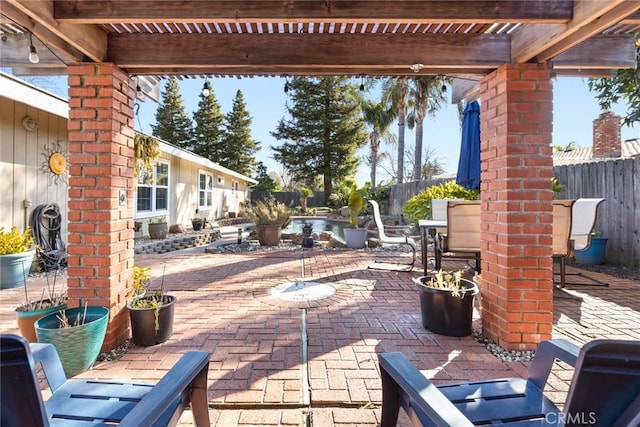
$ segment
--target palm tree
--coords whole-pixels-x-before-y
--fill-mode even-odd
[[[375,191],[376,183],[376,171],[378,164],[378,158],[380,145],[381,141],[391,141],[395,135],[390,133],[389,128],[395,117],[392,110],[386,106],[384,102],[376,102],[369,100],[363,100],[361,106],[365,122],[370,126],[371,130],[369,134],[370,144],[370,154],[368,160],[371,167],[370,178],[371,176],[371,188]]]
[[[428,76],[417,77],[411,78],[409,95],[412,102],[412,110],[408,117],[409,127],[412,128],[414,124],[416,128],[415,149],[413,175],[413,180],[420,180],[422,175],[423,127],[423,121],[427,114],[433,115],[441,108],[442,104],[446,101],[443,90],[445,79],[440,77]]]
[[[397,78],[390,78],[383,83],[383,101],[387,103],[391,108],[398,120],[398,147],[397,172],[397,183],[402,183],[404,178],[404,152],[405,148],[404,139],[406,118],[409,105],[409,79],[406,77],[399,77]]]

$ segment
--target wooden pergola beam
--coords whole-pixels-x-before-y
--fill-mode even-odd
[[[510,48],[508,36],[470,34],[465,35],[403,34],[271,34],[267,36],[258,34],[227,35],[187,34],[111,34],[109,38],[109,59],[125,69],[145,68],[200,68],[243,67],[249,70],[253,68],[280,67],[316,69],[331,68],[369,68],[408,69],[411,64],[422,64],[426,67],[451,69],[469,67],[479,69],[493,69],[508,61]]]
[[[102,62],[106,60],[107,44],[107,35],[99,26],[88,24],[78,24],[60,23],[53,17],[53,0],[45,0],[32,1],[26,0],[1,0],[1,12],[17,22],[27,20],[26,25],[20,24],[38,36],[41,41],[79,61],[87,58],[96,62]]]
[[[512,45],[512,63],[522,63],[534,60],[538,62],[545,62],[577,45],[583,41],[601,32],[612,25],[637,12],[640,8],[640,0],[610,0],[604,1],[582,0],[574,0],[574,8],[573,19],[566,24],[537,24],[529,25],[514,33]]]
[[[224,1],[202,0],[179,1],[165,0],[156,2],[121,0],[111,0],[107,2],[99,2],[92,0],[55,1],[55,18],[61,22],[107,24],[111,22],[125,23],[138,23],[167,22],[182,23],[231,22],[235,23],[254,22],[330,22],[334,23],[353,22],[400,22],[404,23],[447,22],[455,23],[534,22],[556,23],[570,21],[572,14],[572,0],[542,0],[533,2],[528,0],[462,0],[458,1],[444,0],[437,1],[429,0],[335,0],[319,1],[297,0],[288,1],[258,0],[228,0]]]

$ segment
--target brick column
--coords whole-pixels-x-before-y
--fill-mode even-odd
[[[86,304],[104,306],[110,309],[110,321],[102,350],[110,350],[123,342],[129,335],[125,294],[132,282],[133,250],[133,211],[132,207],[134,150],[133,145],[133,106],[135,93],[130,84],[130,77],[112,64],[79,64],[68,67],[69,101],[70,108],[68,125],[69,155],[68,270],[69,307],[82,306]],[[120,190],[126,194],[126,206],[121,206],[119,200]]]
[[[596,158],[621,157],[621,128],[622,118],[609,110],[600,114],[599,117],[593,120],[593,132],[592,157]]]
[[[482,205],[482,316],[483,334],[507,349],[534,349],[540,341],[551,337],[553,308],[552,267],[552,193],[550,180],[552,176],[552,89],[550,68],[539,64],[506,64],[481,80],[481,169],[482,179],[480,196]]]

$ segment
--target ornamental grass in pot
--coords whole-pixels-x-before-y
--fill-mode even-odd
[[[278,246],[281,236],[281,230],[287,227],[291,223],[290,210],[286,205],[276,200],[272,194],[263,200],[257,201],[247,212],[247,217],[256,224],[256,231],[258,239],[261,245],[266,246]]]
[[[422,320],[424,328],[441,335],[460,337],[470,335],[472,331],[473,305],[474,296],[478,294],[479,290],[476,281],[463,278],[463,270],[452,272],[440,270],[434,274],[413,279],[419,289]]]
[[[46,316],[67,308],[67,295],[64,289],[57,290],[57,283],[58,271],[55,269],[53,282],[50,281],[49,275],[46,275],[47,286],[43,290],[39,299],[33,300],[29,298],[26,280],[26,273],[24,279],[24,290],[25,302],[15,309],[17,323],[20,334],[32,343],[37,342],[37,337],[35,329],[35,322],[40,319]]]

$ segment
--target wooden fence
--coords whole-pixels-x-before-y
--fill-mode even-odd
[[[554,174],[564,189],[556,195],[557,199],[606,198],[598,210],[595,228],[608,238],[606,254],[605,259],[610,263],[623,265],[634,268],[640,268],[640,158],[607,160],[581,164],[554,167]],[[400,215],[403,207],[409,199],[427,187],[456,178],[404,183],[391,187],[389,215]]]
[[[562,199],[593,198],[606,198],[605,202],[599,207],[595,228],[601,232],[602,236],[608,238],[607,248],[605,257],[607,262],[640,269],[640,158],[601,161],[576,165],[554,166],[554,174],[558,180],[565,187],[555,198]]]
[[[288,206],[294,207],[300,205],[300,196],[297,191],[287,192],[283,191],[279,192],[266,192],[252,191],[250,197],[252,203],[259,200],[262,200],[270,195],[273,195],[275,199]],[[310,208],[315,207],[324,206],[324,193],[321,191],[314,191],[313,195],[307,199],[307,206]]]

